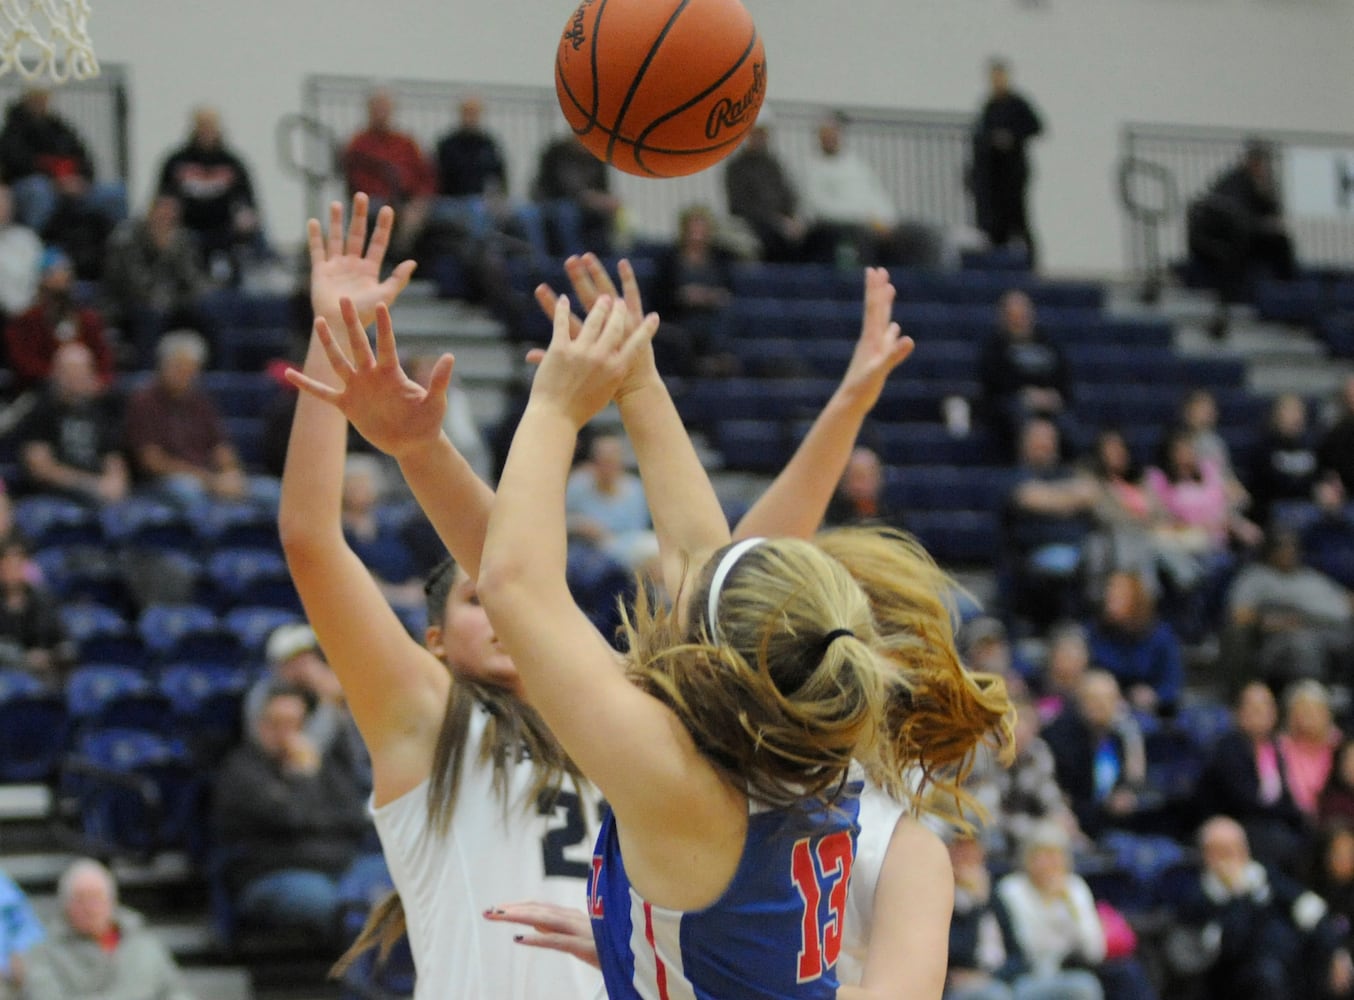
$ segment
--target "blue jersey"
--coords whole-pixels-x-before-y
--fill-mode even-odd
[[[742,858],[731,882],[719,900],[705,910],[682,912],[650,905],[631,887],[625,870],[613,816],[606,817],[599,834],[589,895],[589,910],[609,999],[617,1000],[833,1000],[838,989],[835,965],[842,949],[843,923],[857,838],[860,782],[852,782],[834,807],[755,810],[751,813]]]

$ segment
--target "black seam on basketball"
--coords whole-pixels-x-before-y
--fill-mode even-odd
[[[557,54],[556,67],[557,87],[561,88],[571,103],[587,121],[586,126],[581,130],[569,124],[575,135],[580,136],[586,135],[595,128],[602,128],[595,114],[590,114],[570,88],[567,79],[564,74],[562,64]]]
[[[645,151],[645,141],[650,134],[664,123],[694,106],[715,92],[737,73],[747,61],[755,50],[759,39],[759,35],[754,25],[752,37],[747,47],[734,66],[703,92],[677,108],[657,118],[644,129],[634,141],[636,163],[643,169],[648,171],[643,162],[642,155]],[[747,131],[746,127],[738,133],[740,137]]]
[[[600,82],[598,62],[598,42],[603,16],[608,0],[600,0],[593,24],[593,31],[590,55],[592,78],[592,109],[588,114],[590,127],[598,124],[598,116],[600,108]]]
[[[648,69],[679,16],[689,5],[692,0],[681,0],[679,6],[672,13],[650,48],[630,84],[625,97],[619,109],[606,153],[606,163],[611,164],[615,144],[624,124],[624,119]],[[594,32],[594,53],[596,40],[596,32]]]

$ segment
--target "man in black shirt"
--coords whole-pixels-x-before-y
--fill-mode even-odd
[[[436,150],[439,195],[458,198],[507,193],[508,186],[506,165],[498,143],[482,127],[483,104],[477,97],[468,97],[460,104],[460,125],[440,140]]]
[[[999,325],[983,347],[979,362],[979,377],[982,389],[981,406],[985,420],[1009,451],[1013,451],[1017,432],[1032,416],[1052,420],[1066,436],[1068,429],[1066,416],[1072,397],[1068,368],[1061,349],[1037,329],[1034,306],[1027,294],[1019,290],[1010,290],[1001,298],[999,306]]]
[[[987,235],[993,246],[1004,246],[1013,240],[1021,240],[1027,247],[1032,265],[1034,260],[1034,242],[1029,225],[1026,203],[1029,169],[1026,148],[1028,141],[1042,133],[1042,121],[1027,99],[1011,88],[1009,65],[1002,59],[993,59],[989,65],[990,92],[975,127],[972,183],[978,225]]]
[[[94,503],[112,503],[126,497],[129,481],[127,464],[120,450],[116,432],[122,421],[100,387],[90,349],[77,341],[61,345],[54,356],[52,372],[47,388],[20,428],[21,458],[27,486],[34,492],[55,493]]]
[[[780,160],[771,149],[769,131],[766,121],[769,114],[764,110],[738,153],[729,160],[725,175],[725,184],[729,214],[746,222],[761,242],[763,260],[774,262],[792,262],[804,259],[804,244],[807,228],[798,211],[799,198]]]

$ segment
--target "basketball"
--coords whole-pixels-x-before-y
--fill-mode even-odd
[[[574,133],[595,156],[620,170],[643,177],[676,177],[696,173],[722,160],[736,148],[755,121],[766,92],[767,72],[763,44],[750,15],[739,0],[582,0],[565,25],[558,49],[555,77],[558,101]]]

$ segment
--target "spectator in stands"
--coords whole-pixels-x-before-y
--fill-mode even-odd
[[[1063,712],[1066,707],[1074,701],[1083,679],[1090,668],[1090,654],[1085,631],[1079,624],[1065,624],[1054,628],[1049,635],[1047,660],[1039,688],[1041,693],[1038,704],[1041,721],[1047,724]]]
[[[246,741],[229,755],[220,769],[213,804],[212,830],[226,858],[224,881],[242,918],[253,925],[302,928],[332,945],[337,942],[340,908],[339,881],[352,866],[364,863],[359,850],[370,828],[361,792],[335,753],[321,754],[305,732],[308,702],[305,692],[296,688],[280,686],[270,691]]]
[[[1048,419],[1035,418],[1026,423],[1021,434],[1019,479],[1008,500],[1006,516],[1006,542],[1015,562],[1014,596],[1021,611],[1043,626],[1059,618],[1077,618],[1079,599],[1077,582],[1083,547],[1092,525],[1093,512],[1101,494],[1091,477],[1060,461],[1058,428]]]
[[[1317,481],[1313,491],[1316,513],[1301,529],[1300,537],[1303,560],[1305,564],[1324,573],[1346,589],[1354,587],[1354,521],[1346,504],[1347,496],[1341,480],[1336,474],[1328,472]]]
[[[74,861],[61,876],[57,889],[63,916],[47,940],[32,949],[28,962],[24,1000],[193,1000],[186,986],[171,954],[138,913],[118,904],[116,881],[105,865],[87,858]]]
[[[1191,258],[1208,272],[1209,277],[1225,301],[1242,301],[1248,297],[1253,279],[1263,276],[1290,281],[1298,272],[1293,247],[1284,219],[1279,189],[1273,166],[1273,149],[1267,142],[1247,142],[1240,163],[1219,176],[1204,195],[1191,204],[1188,214],[1188,241]]]
[[[19,427],[18,436],[23,443],[20,455],[26,486],[35,492],[56,493],[96,504],[118,502],[126,496],[129,486],[129,471],[120,447],[121,415],[113,400],[107,396],[99,382],[92,353],[84,344],[73,342],[62,345],[56,352],[48,385]]]
[[[859,446],[852,451],[845,470],[826,512],[825,523],[832,526],[866,523],[875,523],[902,528],[902,517],[891,509],[886,495],[883,469],[878,455],[869,447]]]
[[[1096,838],[1107,829],[1133,826],[1136,816],[1155,805],[1147,787],[1145,750],[1141,730],[1125,706],[1115,676],[1104,670],[1090,670],[1083,679],[1074,705],[1056,718],[1043,732],[1043,737],[1053,755],[1060,789],[1065,793],[1083,831]]]
[[[659,254],[652,298],[653,307],[665,320],[665,338],[655,340],[653,346],[660,371],[684,377],[736,373],[736,362],[717,350],[717,340],[722,320],[732,300],[732,257],[715,240],[715,218],[704,205],[692,205],[681,212],[676,245]]]
[[[1016,693],[1024,691],[1034,669],[1012,646],[1007,629],[1000,619],[987,615],[978,615],[963,624],[956,637],[958,648],[964,663],[970,670],[998,675],[1004,679],[1009,691]]]
[[[1274,505],[1286,501],[1311,502],[1319,470],[1317,444],[1308,427],[1306,403],[1300,395],[1285,393],[1277,397],[1272,406],[1268,423],[1249,482],[1253,499],[1252,517],[1264,527],[1269,524]]]
[[[566,506],[570,538],[599,548],[618,561],[623,560],[629,544],[636,535],[648,531],[651,526],[647,502],[640,478],[624,468],[624,446],[621,438],[613,434],[598,434],[590,443],[587,459],[570,476],[566,492]]]
[[[1276,737],[1277,707],[1272,691],[1262,683],[1252,682],[1241,689],[1235,704],[1236,729],[1221,736],[1214,745],[1199,784],[1199,802],[1204,814],[1229,816],[1243,825],[1257,859],[1290,871],[1306,844],[1306,824],[1289,791],[1282,753]]]
[[[1178,423],[1191,432],[1196,455],[1200,461],[1213,460],[1228,478],[1235,478],[1229,445],[1217,430],[1219,418],[1217,402],[1213,393],[1207,389],[1197,388],[1189,391],[1181,403]]]
[[[299,690],[307,696],[309,708],[303,727],[306,736],[321,756],[334,754],[340,762],[349,767],[359,788],[370,788],[370,765],[336,676],[324,658],[313,630],[307,624],[297,622],[279,625],[269,634],[264,653],[267,669],[247,691],[243,704],[243,713],[246,732],[251,732],[258,721],[271,691],[280,686]]]
[[[1105,960],[1106,941],[1091,891],[1083,879],[1071,872],[1069,842],[1066,831],[1054,823],[1039,826],[1022,846],[1022,868],[1001,879],[995,891],[1008,912],[1017,939],[1042,995],[1056,996],[1070,1000],[1100,1000],[1104,992],[1093,970]]]
[[[36,296],[40,267],[44,248],[38,235],[29,227],[14,220],[12,190],[0,183],[0,319],[7,319],[25,312],[32,304]]]
[[[1335,751],[1330,772],[1326,782],[1319,795],[1317,805],[1317,819],[1324,826],[1343,824],[1354,828],[1354,740],[1346,739]]]
[[[1089,465],[1103,495],[1095,511],[1100,526],[1094,557],[1088,557],[1087,590],[1094,604],[1103,599],[1108,574],[1120,570],[1137,573],[1155,597],[1164,579],[1177,593],[1191,590],[1200,580],[1203,568],[1188,546],[1180,543],[1156,494],[1148,486],[1144,470],[1134,460],[1122,433],[1114,429],[1104,429],[1098,434]]]
[[[1035,262],[1035,243],[1030,229],[1026,203],[1029,169],[1026,147],[1029,141],[1041,134],[1043,127],[1040,118],[1028,100],[1010,86],[1010,66],[1004,59],[994,58],[988,64],[990,90],[974,128],[971,184],[975,203],[976,220],[993,247],[1004,247],[1017,240],[1027,249],[1032,267]]]
[[[0,542],[0,664],[25,671],[55,686],[61,681],[65,670],[73,664],[76,650],[66,633],[55,597],[43,587],[31,582],[29,561],[30,553],[26,543],[14,534]]]
[[[876,172],[859,155],[844,148],[842,132],[844,118],[839,114],[824,118],[818,129],[819,150],[807,163],[804,174],[805,210],[812,220],[812,228],[807,238],[810,255],[826,263],[834,263],[848,271],[860,265],[894,264],[938,268],[944,256],[941,238],[926,225],[902,221],[897,207]]]
[[[1314,823],[1317,817],[1319,796],[1330,776],[1336,749],[1345,739],[1333,719],[1330,691],[1318,681],[1304,680],[1292,685],[1285,694],[1285,724],[1277,742],[1284,764],[1287,783],[1295,805]]]
[[[1227,596],[1231,634],[1225,637],[1235,648],[1233,670],[1243,676],[1257,676],[1281,683],[1300,678],[1344,677],[1343,657],[1354,648],[1354,611],[1348,591],[1323,574],[1302,564],[1298,537],[1291,529],[1281,528],[1269,533],[1260,560],[1244,568],[1233,582]]]
[[[155,342],[167,330],[179,327],[207,329],[207,322],[199,301],[210,285],[202,268],[200,251],[194,234],[182,224],[180,204],[175,197],[161,193],[154,198],[144,217],[123,222],[110,237],[103,285],[110,321],[122,329],[123,339],[136,348],[138,362],[147,362],[152,355]]]
[[[943,1000],[1013,1000],[1015,981],[1028,970],[1021,946],[1002,899],[992,892],[992,876],[987,864],[982,842],[976,838],[957,834],[950,842],[949,847],[955,882],[955,901],[949,936],[948,970]],[[1045,996],[1026,982],[1019,996],[1032,998]]]
[[[590,153],[574,135],[568,134],[550,142],[542,151],[532,191],[533,200],[541,204],[548,230],[547,255],[557,258],[587,251],[603,256],[611,252],[621,203],[619,198],[611,192],[608,166]]]
[[[1179,640],[1169,625],[1157,616],[1156,603],[1139,574],[1117,570],[1109,577],[1099,617],[1088,627],[1088,642],[1092,660],[1114,676],[1135,708],[1150,714],[1173,715],[1184,687],[1184,665]]]
[[[253,255],[265,253],[267,248],[250,173],[242,159],[226,145],[219,110],[208,105],[193,109],[187,141],[168,155],[159,174],[158,193],[175,199],[181,207],[183,226],[195,236],[201,268],[215,279],[238,284],[245,262]]]
[[[1048,745],[1039,735],[1040,717],[1034,703],[1026,698],[1013,699],[1017,713],[1013,733],[1012,747],[1014,755],[1009,765],[1002,766],[989,751],[979,755],[973,773],[965,787],[987,814],[980,826],[982,844],[990,854],[1004,861],[1014,860],[1018,847],[1043,823],[1053,822],[1064,828],[1074,843],[1083,843],[1085,839],[1076,817],[1057,782],[1055,761]]]
[[[412,554],[408,550],[397,526],[384,522],[379,516],[379,510],[386,488],[382,460],[372,455],[349,455],[346,462],[342,494],[342,522],[345,541],[380,584],[387,599],[396,606],[415,607],[422,603],[422,586]]]
[[[0,870],[0,1000],[18,1000],[22,995],[26,970],[27,952],[45,939],[45,931],[20,887],[4,872]]]
[[[30,88],[8,107],[3,127],[0,131],[0,171],[14,192],[16,217],[25,225],[43,235],[64,203],[80,211],[101,216],[110,228],[126,216],[126,191],[121,181],[95,182],[92,160],[82,140],[72,125],[50,109],[50,92],[39,88]]]
[[[729,214],[747,224],[760,242],[762,260],[773,263],[798,262],[805,256],[804,242],[809,229],[799,210],[799,197],[781,160],[771,148],[770,131],[770,112],[763,108],[755,124],[737,153],[728,160],[724,181]]]
[[[1224,560],[1230,539],[1234,536],[1244,545],[1251,546],[1259,543],[1263,534],[1256,525],[1236,512],[1226,475],[1216,460],[1200,458],[1195,449],[1193,432],[1177,426],[1168,431],[1161,446],[1157,465],[1149,469],[1146,475],[1149,487],[1168,516],[1174,543],[1199,557],[1207,572]]]
[[[1180,908],[1179,916],[1186,925],[1200,929],[1199,944],[1210,961],[1206,973],[1208,995],[1233,1000],[1264,1000],[1346,994],[1354,982],[1354,965],[1339,940],[1338,931],[1324,901],[1251,853],[1245,829],[1231,818],[1219,816],[1211,819],[1200,828],[1199,841],[1204,867],[1198,883]]]
[[[106,337],[103,318],[96,310],[76,304],[74,297],[74,277],[69,258],[59,250],[49,249],[42,256],[36,300],[28,310],[10,319],[5,328],[6,352],[18,389],[36,388],[48,380],[56,351],[64,343],[81,342],[92,352],[101,382],[108,383],[113,377],[115,364],[113,351]]]
[[[225,430],[224,422],[215,404],[198,384],[208,349],[202,337],[189,329],[167,333],[156,346],[157,376],[131,396],[127,407],[125,444],[137,472],[152,488],[173,500],[186,504],[208,497],[227,500],[251,499],[275,505],[279,486],[274,480],[247,476]]]
[[[1004,294],[999,303],[996,328],[984,344],[979,361],[980,407],[983,417],[1007,450],[1011,450],[1020,429],[1033,417],[1045,418],[1057,424],[1064,438],[1068,436],[1072,389],[1070,375],[1065,357],[1060,347],[1038,329],[1034,305],[1025,292],[1014,288]]]
[[[1313,872],[1307,883],[1328,905],[1332,916],[1341,923],[1340,938],[1347,951],[1354,932],[1354,828],[1344,823],[1336,823],[1325,828],[1320,836]]]
[[[1339,477],[1347,496],[1354,490],[1354,375],[1348,375],[1342,383],[1336,418],[1322,438],[1318,448],[1319,463],[1322,470],[1333,473]]]
[[[416,245],[424,227],[436,185],[436,179],[431,165],[414,137],[397,129],[394,123],[396,107],[393,94],[387,89],[375,89],[367,98],[367,125],[349,139],[342,158],[345,180],[349,193],[366,192],[371,199],[374,211],[387,203],[395,207],[399,221],[396,233],[400,251],[392,251],[397,259],[408,255],[407,251]]]
[[[445,197],[456,198],[507,197],[508,181],[506,162],[498,142],[483,127],[483,102],[478,96],[470,95],[459,103],[459,126],[441,138],[436,148],[437,178],[437,193]]]

